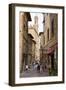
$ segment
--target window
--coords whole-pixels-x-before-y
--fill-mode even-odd
[[[54,34],[54,18],[51,23],[51,31],[53,37]]]
[[[47,31],[47,42],[49,39],[49,28]]]

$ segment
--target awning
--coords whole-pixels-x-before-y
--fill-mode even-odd
[[[48,54],[51,54],[58,46],[58,44],[53,45],[52,47],[48,48]]]
[[[44,53],[42,54],[52,54],[54,50],[58,47],[58,44],[57,43],[52,46],[47,48],[42,49],[40,50]]]

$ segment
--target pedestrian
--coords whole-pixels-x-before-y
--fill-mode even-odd
[[[28,70],[28,65],[26,65],[26,70]]]
[[[40,65],[38,63],[37,70],[38,71],[40,72]]]
[[[42,65],[40,65],[40,72],[42,72]]]
[[[45,64],[45,69],[47,69],[46,65]]]

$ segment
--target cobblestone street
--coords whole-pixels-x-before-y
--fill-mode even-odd
[[[20,77],[40,77],[45,76],[49,76],[48,71],[48,70],[43,71],[39,72],[41,71],[37,71],[37,68],[33,68],[32,66],[32,68],[23,72],[22,72]]]

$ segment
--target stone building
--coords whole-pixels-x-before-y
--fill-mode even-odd
[[[32,55],[33,57],[32,53],[33,55],[32,50],[33,39],[32,41],[33,37],[31,34],[28,34],[28,64],[27,62],[28,66],[29,67],[30,67],[32,63]]]
[[[34,40],[33,45],[35,41],[35,60],[34,58],[35,61],[39,60],[39,37],[38,33],[35,29],[34,26],[30,26],[28,32],[29,30],[29,34],[30,32],[33,37],[33,42]]]
[[[44,45],[44,39],[43,41],[44,37],[44,33],[43,32],[39,32],[39,36],[40,42],[40,47],[41,49]]]
[[[35,62],[35,52],[36,44],[35,40],[32,40],[32,63]]]
[[[40,55],[39,46],[40,48],[39,44],[39,40],[38,27],[38,17],[36,15],[34,18],[34,25],[30,25],[28,31],[33,37],[33,41],[34,40],[36,44],[35,45],[35,59],[33,60],[38,61],[40,60]]]
[[[43,51],[42,50],[44,46],[44,33],[42,32],[39,33],[40,45],[40,64],[43,64],[44,60],[43,55]]]
[[[24,71],[25,69],[25,67],[28,62],[28,57],[27,59],[28,55],[28,21],[31,21],[31,17],[29,12],[20,12],[19,15],[19,53],[20,67],[20,72]]]
[[[34,19],[34,26],[33,26],[37,33],[38,33],[38,16],[35,16]]]
[[[58,67],[57,69],[58,65],[58,15],[56,14],[50,14],[46,13],[48,14],[43,14],[44,18],[43,24],[44,26],[44,46],[42,50],[43,50],[44,60],[45,58],[45,63],[48,69],[49,67],[51,70],[55,70],[56,74],[54,75],[57,75],[57,71]]]

